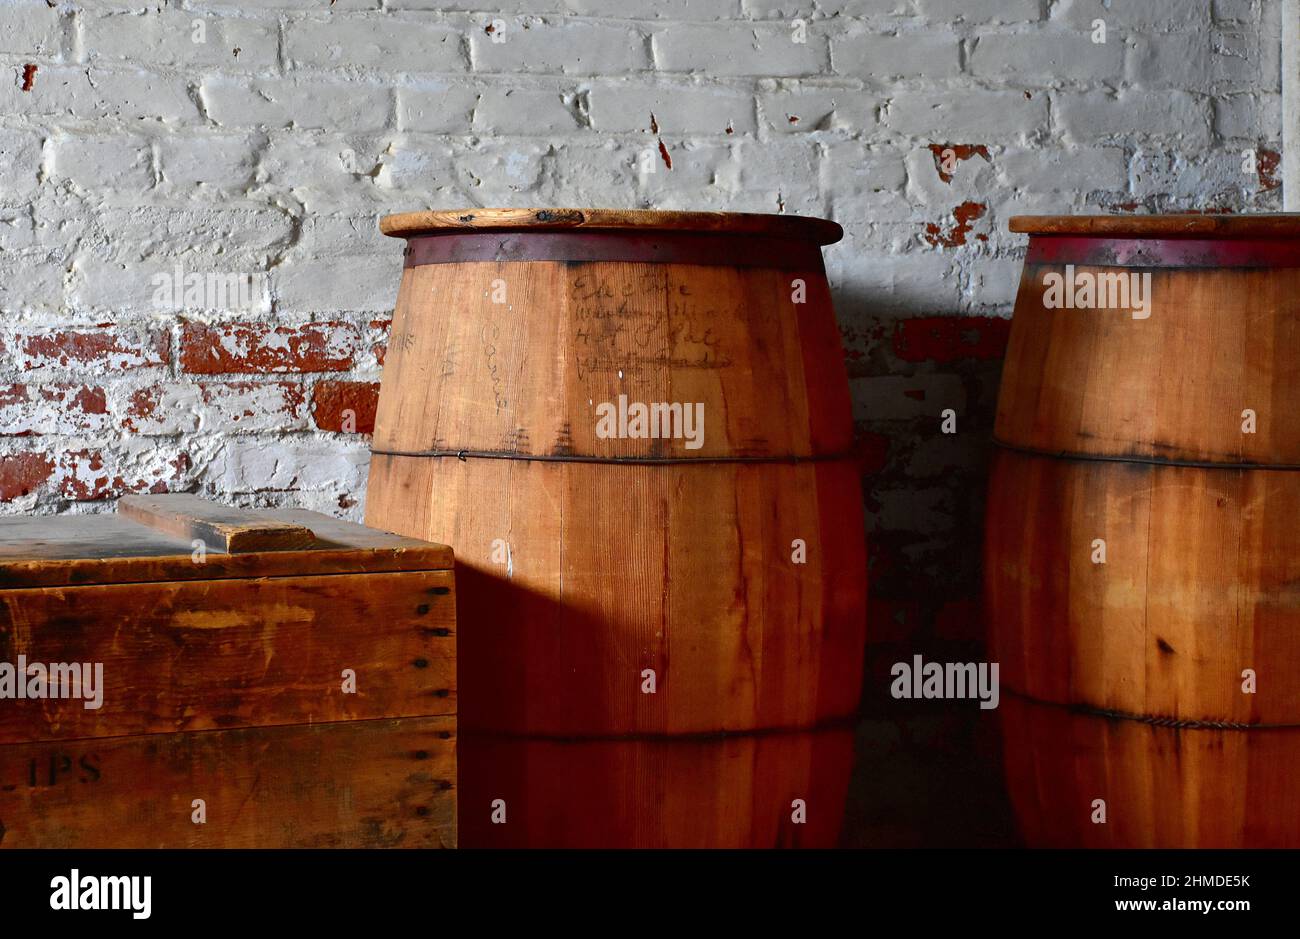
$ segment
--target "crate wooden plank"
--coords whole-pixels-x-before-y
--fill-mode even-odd
[[[456,712],[455,601],[451,571],[189,581],[0,591],[0,662],[16,665],[21,654],[31,663],[103,663],[103,699],[99,709],[87,709],[81,700],[0,700],[0,743],[139,734],[156,734],[232,727],[451,714]],[[345,668],[356,673],[356,694],[342,693]]]
[[[0,518],[0,590],[7,588],[251,577],[409,570],[449,570],[454,564],[450,547],[380,531],[313,512],[297,510],[250,510],[251,515],[284,521],[311,529],[317,537],[311,548],[234,554],[210,550],[196,554],[192,540],[145,526],[122,515],[58,516],[29,516]]]
[[[156,736],[64,741],[0,747],[0,847],[50,848],[271,847],[454,847],[456,810],[455,721],[449,716],[278,727],[249,728]],[[203,800],[206,823],[194,823],[195,800]]]
[[[310,547],[315,543],[315,536],[310,528],[273,517],[255,515],[248,511],[219,504],[188,494],[167,494],[150,496],[124,496],[117,501],[117,513],[146,526],[190,541],[199,540],[207,546],[207,550],[218,550],[229,553],[299,549]]]

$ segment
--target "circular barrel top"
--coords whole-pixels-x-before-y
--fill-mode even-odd
[[[1282,213],[1239,215],[1187,214],[1134,215],[1014,216],[1009,221],[1010,232],[1039,235],[1093,236],[1115,238],[1167,238],[1190,237],[1225,239],[1300,238],[1300,213]]]
[[[819,245],[833,244],[843,237],[843,229],[836,223],[822,218],[751,213],[555,208],[513,209],[471,209],[411,212],[382,217],[380,230],[393,238],[456,232],[523,231],[616,231],[732,234],[806,240]]]

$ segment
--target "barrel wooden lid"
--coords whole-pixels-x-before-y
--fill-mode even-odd
[[[1137,215],[1015,216],[1008,221],[1011,232],[1035,235],[1058,235],[1148,238],[1205,237],[1230,239],[1277,238],[1300,238],[1300,213],[1279,213],[1240,215],[1187,214]]]
[[[471,209],[411,212],[382,217],[379,228],[386,235],[397,237],[465,231],[540,231],[580,229],[584,231],[654,231],[735,234],[806,240],[821,245],[836,243],[843,237],[843,228],[833,221],[812,217],[749,213],[557,208],[507,209]]]

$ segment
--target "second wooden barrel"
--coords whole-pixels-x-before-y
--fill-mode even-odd
[[[474,210],[461,213],[417,213],[384,219],[383,231],[409,240],[375,423],[366,523],[443,540],[457,551],[463,844],[640,846],[834,844],[842,809],[862,667],[866,565],[860,485],[851,448],[851,414],[842,353],[819,248],[842,234],[834,222],[778,216],[582,210]]]
[[[1300,416],[1293,402],[1300,364],[1300,223],[1296,216],[1013,218],[1011,229],[1031,235],[1002,380],[986,529],[985,582],[992,658],[1000,663],[1007,785],[1026,840],[1032,845],[1132,847],[1255,847],[1300,845],[1300,501]]]

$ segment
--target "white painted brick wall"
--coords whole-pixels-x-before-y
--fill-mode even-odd
[[[1279,3],[1245,0],[520,0],[497,12],[460,0],[0,0],[0,511],[96,511],[113,495],[149,487],[195,489],[246,504],[295,503],[360,517],[367,438],[333,427],[337,403],[371,404],[401,263],[400,244],[376,234],[379,214],[425,207],[571,205],[815,213],[842,221],[847,238],[827,251],[861,420],[921,420],[940,400],[967,403],[963,380],[929,363],[898,359],[879,325],[930,316],[1008,316],[1024,241],[1004,231],[1009,213],[1277,209],[1275,154],[1280,148]],[[179,266],[187,273],[232,272],[264,276],[270,295],[254,310],[155,304],[153,278]],[[945,181],[930,147],[973,148]],[[1242,172],[1242,151],[1260,149],[1259,173]],[[963,204],[979,207],[966,231],[953,213]],[[1092,42],[1095,19],[1106,23],[1107,43]]]

